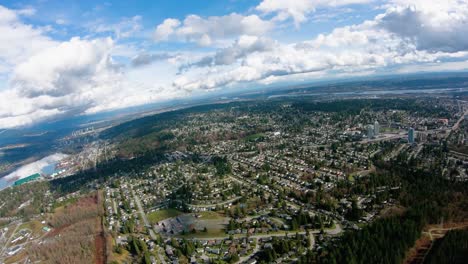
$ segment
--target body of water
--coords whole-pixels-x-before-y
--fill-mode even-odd
[[[312,93],[302,93],[282,94],[272,95],[267,98],[295,97],[314,96],[331,95],[339,97],[339,96],[362,95],[393,95],[406,94],[423,93],[432,94],[436,93],[457,92],[463,92],[468,91],[468,88],[440,88],[436,89],[433,88],[429,89],[406,89],[384,90],[357,91],[341,92],[325,92],[327,91]]]
[[[12,183],[13,182],[8,182],[5,177],[1,177],[3,178],[0,178],[0,190],[1,190],[11,185]]]
[[[0,190],[12,185],[17,179],[26,177],[36,173],[40,173],[44,175],[50,175],[56,172],[56,165],[64,158],[68,156],[61,153],[55,153],[57,154],[50,155],[42,159],[25,165],[19,168],[5,177],[0,178]]]

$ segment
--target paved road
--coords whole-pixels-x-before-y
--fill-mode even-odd
[[[460,123],[462,122],[466,114],[467,116],[468,114],[468,110],[466,111],[465,111],[454,125],[451,130],[453,131],[459,128]]]
[[[158,257],[161,263],[165,264],[168,262],[166,262],[164,257],[161,253],[162,250],[164,255],[164,250],[161,248],[159,246],[157,251]]]
[[[397,149],[392,151],[388,156],[383,159],[386,161],[387,161],[395,157],[406,147],[408,146],[405,144],[401,144]]]
[[[117,215],[117,205],[115,199],[111,198],[113,205],[115,215],[116,213]]]
[[[314,248],[315,244],[315,238],[313,233],[310,233],[309,235],[310,245],[309,249],[313,250],[312,249]]]
[[[14,221],[20,219],[17,217],[0,217],[0,221]]]
[[[225,201],[219,203],[209,204],[187,204],[187,206],[192,207],[202,208],[203,207],[214,207],[224,205],[235,202],[236,201],[242,198],[240,197],[235,197],[235,198]]]
[[[253,238],[254,238],[261,239],[259,238],[277,237],[292,236],[296,234],[306,234],[306,231],[286,231],[278,233],[260,234],[255,234],[248,237]],[[191,239],[203,241],[225,239],[229,237],[230,236],[226,234],[226,235],[215,237],[192,237]],[[335,235],[339,234],[343,231],[341,227],[337,222],[334,229],[325,229],[324,232],[330,235]],[[318,230],[309,230],[310,235],[311,234],[318,234],[322,231]],[[238,234],[233,237],[238,238],[245,237],[245,234]]]
[[[136,196],[134,191],[132,188],[132,195],[137,206],[139,212],[144,222],[145,226],[150,227],[150,225],[145,213],[142,207],[141,202],[137,196]]]
[[[292,231],[290,232],[272,233],[268,234],[264,234],[250,235],[249,238],[254,238],[261,239],[259,238],[277,237],[292,236],[296,234],[303,234],[307,233],[305,231],[301,231],[295,232]],[[190,239],[202,241],[217,240],[226,239],[230,236],[226,234],[226,235],[214,237],[193,237]],[[233,237],[238,238],[246,237],[246,235],[244,234],[236,234],[238,235],[233,235]]]
[[[372,139],[365,139],[360,142],[360,143],[364,144],[369,143],[379,142],[380,141],[393,140],[407,137],[407,135],[403,133],[398,133],[400,134],[395,134],[387,135],[385,136]]]
[[[114,212],[114,214],[117,214],[117,206],[116,202],[114,198],[110,198],[113,204]],[[115,229],[119,230],[120,228],[120,221],[116,221],[117,228]]]
[[[256,245],[251,254],[250,254],[246,256],[240,257],[239,261],[238,262],[238,263],[242,263],[247,261],[253,256],[260,250],[260,247],[258,243],[256,243]]]
[[[140,199],[136,196],[134,191],[132,188],[132,195],[137,206],[139,212],[144,222],[146,227],[148,228],[150,237],[154,240],[158,239],[157,238],[156,234],[153,229],[148,220],[141,204],[141,203]],[[161,249],[158,247],[157,253],[158,251],[158,257],[161,263],[166,264],[166,262],[163,255],[161,255]]]
[[[15,227],[15,228],[9,238],[8,238],[3,246],[2,250],[0,252],[0,259],[4,257],[3,256],[7,247],[7,246],[10,242],[12,238],[15,234],[17,230],[21,224],[21,222],[19,222]],[[2,262],[0,262],[0,263],[4,263]]]
[[[324,229],[324,232],[330,235],[337,235],[344,231],[342,229],[342,228],[340,224],[335,222],[335,228],[331,229]],[[322,231],[318,230],[311,230],[310,233],[314,234],[318,234]]]
[[[154,241],[155,239],[156,241],[157,237],[148,220],[144,211],[142,207],[141,202],[137,196],[135,194],[133,188],[132,190],[132,194],[134,198],[134,200],[137,205],[138,210],[143,220],[146,227],[148,228],[150,236]]]
[[[414,158],[418,157],[418,156],[422,150],[424,146],[424,145],[420,143],[420,145],[419,143],[416,149],[410,156],[409,158],[408,156],[408,161],[410,158]]]

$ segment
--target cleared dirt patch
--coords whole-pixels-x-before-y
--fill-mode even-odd
[[[428,235],[423,235],[421,238],[416,241],[414,246],[410,249],[404,262],[402,263],[409,264],[413,264],[422,263],[423,260],[425,255],[428,251],[431,246],[432,241],[431,240]]]

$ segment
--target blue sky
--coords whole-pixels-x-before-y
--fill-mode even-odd
[[[227,89],[235,90],[240,87],[265,87],[277,83],[298,83],[316,80],[397,73],[407,73],[429,71],[462,71],[468,68],[468,0],[436,0],[244,0],[110,1],[74,1],[32,0],[28,1],[0,1],[0,128],[23,126],[54,118],[93,113]]]

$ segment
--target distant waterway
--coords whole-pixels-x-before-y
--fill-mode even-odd
[[[435,93],[452,92],[463,92],[468,91],[468,88],[434,88],[430,89],[407,89],[385,90],[380,90],[360,91],[338,92],[327,92],[305,93],[301,93],[281,94],[269,96],[268,98],[294,97],[314,96],[327,95],[341,96],[360,95],[390,95],[405,94],[424,93],[431,94]]]

